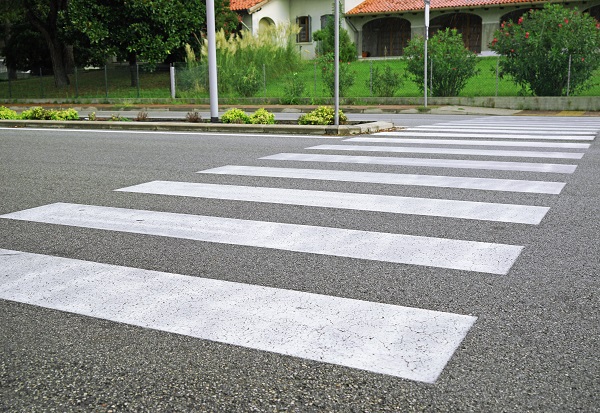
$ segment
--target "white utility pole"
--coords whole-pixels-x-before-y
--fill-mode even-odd
[[[339,61],[340,57],[339,44],[339,22],[340,18],[339,13],[339,0],[335,0],[334,22],[335,26],[334,35],[334,125],[339,127]]]
[[[219,121],[218,108],[218,92],[217,73],[216,50],[216,34],[215,15],[214,0],[206,0],[207,20],[208,59],[209,77],[209,95],[211,118],[211,123],[216,123]]]
[[[429,20],[429,16],[430,0],[424,0],[425,5],[424,18],[425,31],[424,38],[424,107],[427,107],[428,91],[427,85],[428,83],[428,54]]]

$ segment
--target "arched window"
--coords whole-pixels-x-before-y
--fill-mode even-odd
[[[273,20],[267,17],[263,17],[259,22],[259,32],[263,31],[267,29],[275,24]]]
[[[517,22],[519,18],[531,10],[541,10],[538,8],[528,8],[524,9],[520,9],[512,11],[501,16],[499,23],[513,21],[513,22]]]
[[[462,34],[464,43],[467,48],[473,52],[477,53],[481,53],[482,20],[480,16],[466,13],[453,13],[439,16],[432,19],[430,23],[430,36],[434,34],[439,30],[445,30],[446,28],[457,29],[458,32]]]
[[[410,39],[411,35],[411,26],[408,20],[400,18],[381,18],[366,23],[363,27],[363,52],[371,56],[399,56],[403,54],[403,50]]]

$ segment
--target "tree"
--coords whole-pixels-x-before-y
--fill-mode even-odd
[[[500,29],[496,32],[490,48],[503,56],[500,62],[501,75],[512,77],[515,83],[537,96],[558,96],[583,90],[588,86],[593,73],[600,65],[600,23],[587,14],[582,14],[576,9],[570,9],[554,4],[546,4],[542,10],[531,10],[516,21],[503,22]]]
[[[330,53],[334,53],[335,31],[335,25],[333,16],[328,16],[327,23],[324,28],[313,33],[313,39],[321,42],[319,53],[321,55],[326,55]],[[357,60],[357,52],[356,47],[350,39],[348,32],[344,28],[340,27],[339,30],[339,37],[340,59],[343,62],[352,62]],[[341,24],[341,18],[340,20],[340,26]]]
[[[457,96],[464,87],[469,79],[479,73],[476,69],[477,61],[477,55],[465,48],[461,34],[455,29],[447,29],[439,31],[431,37],[428,43],[428,52],[430,59],[429,66],[433,61],[433,68],[430,72],[431,92],[434,96]],[[403,54],[408,58],[407,65],[407,70],[410,74],[413,81],[423,90],[424,85],[424,37],[417,37],[410,40]]]
[[[73,28],[87,37],[92,48],[107,58],[112,55],[129,61],[132,71],[132,86],[136,86],[135,66],[138,59],[153,63],[161,62],[176,49],[184,46],[194,32],[199,32],[203,25],[206,13],[203,0],[70,0],[68,11],[69,21]]]
[[[17,8],[22,7],[26,17],[29,22],[43,37],[47,45],[51,60],[55,83],[56,87],[62,87],[69,84],[68,72],[73,68],[73,49],[65,41],[61,34],[61,16],[67,9],[69,0],[14,0],[10,6]]]

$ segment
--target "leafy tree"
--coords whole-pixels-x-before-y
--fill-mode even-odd
[[[17,10],[22,10],[27,20],[35,30],[41,34],[47,45],[51,60],[55,83],[58,88],[69,84],[68,74],[73,66],[73,48],[65,41],[61,31],[61,16],[66,11],[69,0],[13,0],[10,5]]]
[[[447,29],[439,31],[431,37],[428,43],[428,54],[433,63],[433,73],[430,73],[431,93],[435,96],[457,96],[464,87],[469,79],[479,73],[476,69],[477,55],[465,48],[461,34],[455,29]],[[410,40],[403,54],[408,58],[407,69],[412,80],[422,89],[424,81],[424,37],[418,37]]]
[[[206,16],[204,1],[198,0],[70,0],[68,11],[68,19],[73,28],[86,36],[94,49],[107,58],[112,55],[128,60],[132,69],[132,86],[135,86],[134,68],[139,59],[153,63],[161,62],[176,49],[184,46],[194,32],[199,32],[203,25]]]
[[[31,70],[36,75],[41,67],[45,74],[52,72],[51,57],[47,45],[41,34],[37,30],[36,32],[28,22],[22,21],[20,22],[11,23],[8,36],[5,41],[5,45],[3,49],[3,54],[6,60],[6,64],[8,68],[14,70],[16,75],[16,70],[28,71]]]
[[[333,97],[335,93],[335,71],[334,69],[335,57],[333,53],[328,53],[318,58],[318,61],[321,67],[324,86],[325,91],[329,93]],[[339,68],[339,95],[342,97],[347,96],[348,90],[354,85],[356,78],[356,72],[352,71],[349,63],[340,63]]]
[[[558,96],[566,94],[569,88],[571,92],[578,92],[589,87],[593,71],[600,66],[600,23],[587,14],[582,14],[576,9],[570,9],[554,4],[546,4],[542,10],[531,10],[516,21],[503,22],[500,29],[496,32],[490,48],[503,56],[500,62],[501,74],[511,76],[515,83],[539,96]],[[569,59],[571,76],[568,81]]]
[[[335,24],[333,16],[329,16],[325,27],[324,28],[313,33],[313,39],[321,42],[320,47],[319,54],[326,55],[330,53],[334,54],[335,30]],[[356,47],[350,39],[348,32],[344,28],[340,27],[339,30],[339,38],[340,60],[344,62],[352,62],[357,60],[357,54]]]

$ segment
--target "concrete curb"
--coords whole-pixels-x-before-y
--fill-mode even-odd
[[[394,128],[393,123],[380,121],[353,125],[328,126],[310,125],[258,125],[210,123],[170,122],[121,122],[99,121],[55,121],[33,120],[0,120],[0,127],[31,128],[81,129],[123,130],[166,131],[218,132],[239,133],[295,134],[324,135],[345,135],[368,134],[383,130]]]

